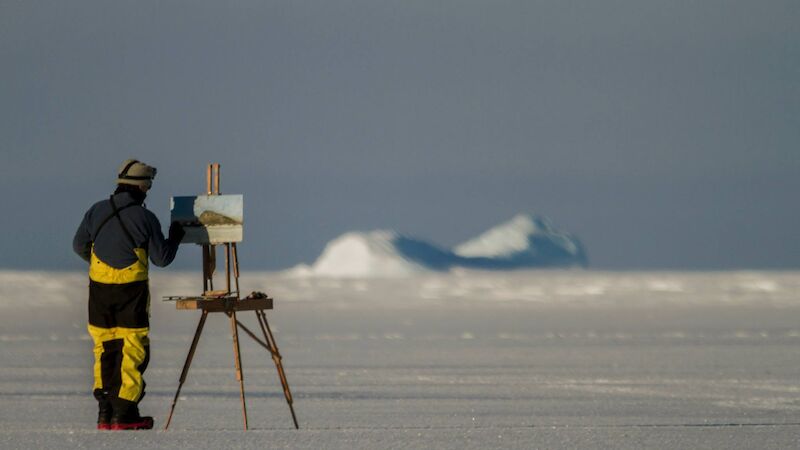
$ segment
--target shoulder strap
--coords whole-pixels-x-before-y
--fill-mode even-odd
[[[119,212],[120,211],[130,207],[136,205],[136,202],[131,203],[122,207],[123,208],[117,208],[112,195],[109,200],[112,207],[113,212],[104,219],[97,228],[94,234],[93,242],[99,234],[101,230],[106,224],[110,219],[116,216],[124,232],[134,248],[136,247],[135,241],[120,217]]]
[[[114,201],[112,194],[110,197],[110,202],[113,210],[113,214],[117,217],[118,221],[131,244],[132,248],[136,248],[136,243],[126,226],[124,224],[119,214],[119,210]],[[131,206],[130,204],[126,206]]]

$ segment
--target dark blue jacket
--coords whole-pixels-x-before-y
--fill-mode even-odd
[[[138,260],[132,248],[146,248],[150,260],[157,266],[162,267],[169,265],[175,257],[180,242],[165,239],[159,222],[155,215],[146,208],[128,192],[120,192],[113,195],[120,216],[134,242],[129,239],[116,216],[107,221],[98,234],[98,226],[114,212],[108,199],[97,202],[87,211],[75,234],[73,241],[73,250],[89,263],[93,243],[96,256],[102,261],[115,268],[121,269],[127,267]]]

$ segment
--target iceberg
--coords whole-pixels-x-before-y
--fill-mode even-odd
[[[444,271],[456,267],[489,270],[506,270],[536,267],[585,267],[587,263],[586,251],[576,236],[557,230],[546,217],[520,214],[508,221],[490,229],[480,235],[449,250],[415,237],[406,236],[391,230],[378,230],[365,232],[351,231],[331,240],[313,264],[297,266],[289,271],[292,276],[353,277],[401,277],[428,271]]]

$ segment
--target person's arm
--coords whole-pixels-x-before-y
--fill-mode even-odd
[[[88,229],[88,221],[89,211],[84,216],[73,238],[73,251],[87,262],[90,262],[92,241],[90,233]]]
[[[169,238],[165,238],[161,230],[160,223],[154,214],[146,210],[150,234],[148,253],[153,264],[159,267],[164,267],[170,264],[174,259],[176,255],[180,241],[183,236],[183,232],[182,228],[178,231],[173,224],[170,228]]]

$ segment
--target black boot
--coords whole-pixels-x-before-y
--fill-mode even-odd
[[[110,430],[130,430],[153,429],[153,418],[149,416],[141,416],[136,403],[120,399],[115,399],[113,406],[113,412],[111,417],[110,426]]]
[[[108,397],[108,393],[97,388],[94,392],[94,396],[98,401],[98,409],[97,430],[111,430],[111,420],[113,412],[112,405]]]

